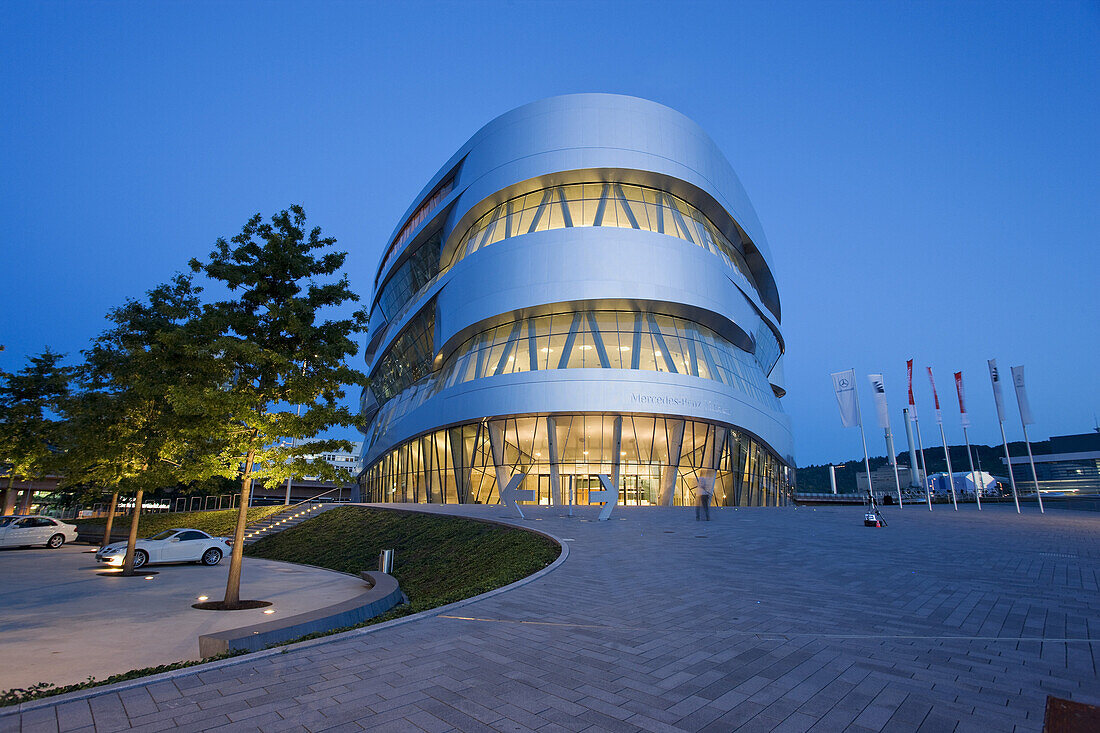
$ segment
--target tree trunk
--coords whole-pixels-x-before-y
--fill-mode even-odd
[[[8,486],[4,493],[2,508],[3,516],[8,516],[13,515],[16,496],[16,492],[13,488],[14,478],[14,474],[9,474]]]
[[[101,543],[101,547],[105,546],[111,543],[111,534],[117,506],[118,490],[116,489],[112,494],[103,537]]]
[[[255,449],[251,449],[247,455],[236,524],[225,596],[222,602],[229,608],[238,605],[240,601],[240,578],[243,559],[244,538],[252,481],[252,471],[255,454]]]
[[[122,575],[131,576],[135,574],[133,566],[140,514],[144,490],[139,488],[136,494],[135,501],[129,533],[128,543],[124,562]]]
[[[30,513],[30,507],[32,503],[34,492],[33,488],[29,487],[22,492],[22,497],[20,503],[19,514],[26,515]]]

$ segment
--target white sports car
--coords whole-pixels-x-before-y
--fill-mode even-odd
[[[228,537],[214,537],[200,530],[183,528],[176,528],[163,531],[151,537],[137,540],[135,548],[134,567],[139,568],[147,564],[156,563],[199,562],[208,566],[217,565],[225,554],[231,550],[232,542]],[[123,565],[128,543],[124,541],[110,544],[103,547],[94,556],[98,562],[118,567]]]
[[[74,542],[77,538],[76,526],[45,516],[35,515],[33,516],[10,516],[0,517],[0,546],[20,546],[43,545],[53,549],[59,548],[66,542]]]

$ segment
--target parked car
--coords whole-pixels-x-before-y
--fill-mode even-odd
[[[139,568],[147,564],[156,563],[196,562],[210,566],[218,565],[224,554],[232,548],[232,541],[226,537],[214,537],[201,530],[182,528],[175,528],[163,531],[151,537],[137,540],[134,555],[134,567]],[[123,565],[128,543],[124,541],[106,545],[97,551],[95,557],[98,562],[118,567]]]
[[[77,526],[61,522],[55,519],[41,515],[23,516],[0,516],[0,546],[26,546],[41,545],[54,549],[61,547],[66,542],[74,542],[77,537]]]

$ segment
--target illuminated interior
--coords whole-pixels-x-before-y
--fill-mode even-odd
[[[670,235],[704,248],[721,258],[731,269],[741,284],[759,295],[759,291],[741,250],[727,239],[702,212],[682,199],[657,189],[628,184],[602,182],[554,186],[513,198],[497,206],[474,222],[452,252],[442,271],[453,267],[457,262],[479,250],[508,238],[535,232],[572,227],[613,227],[628,228]]]
[[[505,482],[518,472],[526,475],[520,488],[534,490],[537,504],[567,503],[588,504],[588,491],[599,489],[597,474],[618,475],[620,504],[689,506],[695,503],[696,482],[703,476],[715,478],[714,504],[721,507],[785,505],[791,489],[791,470],[749,434],[737,429],[702,421],[646,415],[608,415],[576,414],[488,420],[437,430],[405,442],[385,454],[361,476],[362,497],[369,502],[464,503],[497,503],[499,475]]]

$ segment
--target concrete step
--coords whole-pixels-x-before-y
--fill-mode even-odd
[[[291,507],[283,511],[268,517],[247,527],[245,533],[244,545],[249,545],[268,535],[283,531],[299,524],[324,512],[341,505],[337,503],[315,503]]]

